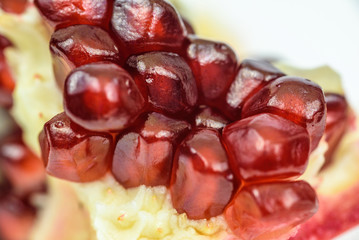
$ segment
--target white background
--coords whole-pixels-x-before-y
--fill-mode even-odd
[[[279,57],[299,67],[314,67],[325,64],[330,66],[341,75],[346,93],[353,107],[359,112],[359,0],[303,0],[299,1],[289,0],[178,0],[184,13],[188,13],[188,17],[193,21],[201,20],[201,18],[209,18],[207,26],[213,24],[213,28],[223,27],[230,36],[222,36],[220,31],[213,29],[220,33],[215,38],[224,41],[228,40],[236,49],[240,53],[245,51],[245,55]],[[359,239],[359,227],[337,238],[337,240],[352,240]]]

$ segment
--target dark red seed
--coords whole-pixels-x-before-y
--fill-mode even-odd
[[[160,50],[169,50],[180,49],[186,36],[186,30],[181,18],[174,8],[167,1],[159,0],[115,0],[111,24],[112,22],[112,29],[119,43],[132,54]]]
[[[227,222],[231,230],[241,239],[252,240],[275,239],[282,239],[283,235],[291,231],[294,227],[310,218],[317,212],[318,206],[318,201],[315,192],[308,183],[301,181],[296,182],[277,182],[258,184],[247,186],[239,190],[225,210],[224,215]]]
[[[229,108],[230,115],[237,119],[240,115],[243,105],[248,98],[254,94],[269,82],[278,78],[285,75],[283,73],[268,62],[255,60],[245,59],[241,64],[235,78],[230,87],[226,97],[227,104]]]
[[[327,107],[327,113],[325,133],[326,139],[328,143],[328,149],[325,155],[326,161],[324,167],[329,165],[332,161],[333,156],[342,138],[348,127],[349,116],[348,115],[348,104],[344,96],[339,94],[331,93],[327,93],[325,96]]]
[[[105,61],[111,61],[116,63],[120,63],[122,54],[120,54],[116,44],[108,33],[99,27],[87,25],[77,25],[58,30],[51,35],[50,47],[54,60],[54,68],[58,84],[63,90],[63,85],[66,77],[70,71],[79,66],[94,62]]]
[[[10,195],[0,199],[0,235],[1,239],[8,240],[21,240],[28,239],[29,235],[35,223],[36,218],[36,214],[35,209],[29,206],[20,199],[12,195]]]
[[[208,128],[218,129],[219,130],[225,127],[229,122],[229,120],[228,120],[217,111],[209,107],[203,106],[201,106],[195,118],[195,124],[197,127]]]
[[[222,214],[225,207],[231,198],[234,187],[233,186],[231,169],[229,169],[227,156],[224,148],[221,142],[219,134],[216,130],[204,129],[200,129],[191,133],[181,144],[176,151],[172,173],[170,190],[173,204],[178,213],[186,213],[190,219],[207,219]]]
[[[105,0],[34,0],[35,5],[39,9],[41,13],[52,27],[60,28],[78,24],[98,25],[106,28],[109,22],[110,15],[111,1]]]
[[[197,84],[201,102],[207,104],[223,107],[223,102],[218,101],[220,97],[225,98],[225,94],[234,78],[237,67],[237,57],[233,50],[227,45],[223,43],[200,39],[195,37],[190,37],[190,44],[187,49],[187,59],[195,77]]]
[[[223,139],[227,147],[231,168],[236,177],[248,181],[261,181],[271,179],[285,179],[289,177],[297,177],[304,173],[306,168],[309,155],[310,141],[307,131],[302,127],[286,119],[276,115],[266,113],[253,116],[236,122],[227,126],[223,130]]]
[[[45,174],[44,167],[42,162],[23,142],[21,138],[21,134],[14,133],[0,142],[0,167],[4,175],[12,185],[12,190],[18,195],[23,196],[34,191],[40,190],[43,188],[45,180]]]
[[[326,106],[323,92],[319,85],[303,78],[297,77],[282,77],[270,83],[260,90],[245,103],[243,107],[242,116],[244,118],[260,113],[268,112],[279,115],[300,125],[306,128],[309,134],[311,141],[311,151],[313,151],[317,146],[324,133],[326,117]]]
[[[0,7],[3,11],[15,14],[22,14],[26,9],[28,5],[28,0],[0,0]]]
[[[174,152],[179,138],[192,127],[186,122],[173,119],[158,113],[149,113],[141,123],[121,136],[117,142],[113,159],[112,172],[117,180],[126,188],[135,187],[142,185],[150,186],[169,185]]]
[[[39,136],[39,140],[42,152],[42,156],[47,173],[53,176],[71,181],[80,182],[86,182],[96,180],[103,176],[107,171],[111,161],[112,153],[112,136],[109,134],[93,132],[86,130],[71,122],[69,118],[63,113],[57,115],[45,124],[43,130]]]
[[[72,71],[66,80],[64,92],[64,105],[66,114],[76,123],[87,129],[95,131],[107,131],[112,130],[117,131],[126,127],[136,119],[143,109],[145,102],[135,83],[130,75],[124,70],[115,64],[107,62],[99,62],[82,66]]]
[[[193,110],[193,108],[197,102],[198,97],[196,83],[190,68],[184,60],[178,55],[174,53],[158,52],[152,52],[130,57],[127,62],[127,68],[144,95],[148,95],[148,100],[153,110],[169,114],[173,114],[187,113]]]

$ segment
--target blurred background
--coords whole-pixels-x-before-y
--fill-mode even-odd
[[[197,33],[229,43],[236,51],[241,59],[248,57],[258,57],[279,59],[298,67],[311,68],[323,65],[328,65],[340,74],[349,100],[357,111],[359,111],[359,63],[359,0],[304,0],[300,1],[286,0],[252,0],[248,1],[240,0],[204,0],[174,0],[175,4],[180,8],[181,12],[189,21],[193,23]]]

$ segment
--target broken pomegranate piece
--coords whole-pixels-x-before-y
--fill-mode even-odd
[[[274,182],[249,185],[242,188],[238,192],[225,210],[224,214],[227,222],[232,230],[240,239],[247,240],[282,239],[283,235],[291,231],[294,227],[308,219],[316,213],[318,208],[318,201],[315,192],[308,183],[301,181],[296,182]]]
[[[226,152],[221,142],[220,136],[217,130],[205,129],[198,129],[189,134],[177,149],[173,165],[170,189],[173,205],[178,213],[186,213],[190,219],[201,219],[214,217],[223,213],[223,209],[225,208],[231,197],[234,189],[233,176],[228,164],[228,160]]]
[[[52,27],[59,28],[65,27],[73,25],[80,24],[96,25],[106,27],[109,21],[109,15],[111,6],[110,1],[106,0],[33,0],[36,6],[47,21]]]
[[[304,128],[294,123],[279,116],[271,114],[259,114],[233,123],[225,127],[223,131],[223,138],[228,150],[231,168],[237,178],[249,181],[256,181],[272,179],[277,179],[275,180],[297,177],[303,174],[306,168],[308,162],[310,143],[309,135]]]
[[[192,127],[186,122],[172,119],[158,113],[150,113],[144,117],[144,121],[141,122],[131,130],[120,136],[115,148],[112,167],[112,172],[115,178],[126,188],[135,187],[142,185],[150,186],[169,185],[173,158],[179,137],[180,137]]]
[[[326,106],[324,98],[324,94],[320,86],[306,79],[298,77],[281,77],[271,82],[260,90],[243,104],[242,117],[245,118],[259,113],[263,113],[267,112],[279,115],[306,128],[309,134],[311,141],[311,152],[315,149],[323,135],[325,129],[326,113]]]
[[[237,58],[235,53],[229,46],[224,43],[217,42],[191,37],[190,39],[190,43],[187,49],[187,59],[192,70],[197,83],[200,99],[200,103],[219,106],[225,102],[218,102],[221,97],[224,99],[229,86],[233,80],[237,67]]]
[[[144,95],[148,95],[148,100],[153,110],[177,116],[180,114],[191,112],[194,108],[198,97],[196,83],[190,68],[184,60],[178,55],[174,53],[160,52],[152,52],[141,55],[133,56],[128,59],[126,67],[132,76]]]
[[[145,102],[135,83],[130,75],[120,67],[112,63],[106,62],[100,62],[82,66],[72,71],[66,80],[64,92],[64,106],[66,114],[76,123],[87,129],[95,131],[116,131],[121,130],[126,127],[136,119],[143,109]]]
[[[43,130],[39,136],[39,140],[42,151],[42,158],[44,162],[47,173],[53,176],[64,179],[77,182],[84,182],[96,180],[103,176],[107,171],[110,165],[112,148],[112,137],[110,134],[91,132],[82,128],[74,123],[72,123],[65,113],[62,113],[57,115],[45,124]]]
[[[50,47],[54,60],[54,69],[57,82],[61,89],[63,89],[65,79],[69,72],[75,68],[89,63],[103,61],[110,61],[116,63],[120,63],[121,55],[115,43],[109,33],[97,26],[83,25],[75,25],[55,31],[51,36]]]
[[[228,112],[232,115],[234,119],[238,119],[241,113],[241,110],[246,100],[253,95],[269,82],[285,75],[284,73],[283,73],[268,62],[258,60],[244,59],[240,66],[234,80],[231,85],[226,97],[227,104],[229,108]]]
[[[177,12],[167,1],[157,0],[115,0],[114,3],[112,19],[111,18],[112,29],[119,43],[132,54],[140,53],[158,50],[171,50],[176,51],[180,50],[186,35],[186,30],[181,18]]]

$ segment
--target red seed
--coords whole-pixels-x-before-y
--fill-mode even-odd
[[[219,130],[225,127],[229,122],[228,120],[217,111],[216,110],[209,107],[203,106],[201,106],[195,118],[195,124],[197,127],[208,128],[218,129]]]
[[[127,62],[127,68],[131,74],[144,95],[148,95],[148,100],[153,110],[169,114],[176,115],[191,112],[196,104],[198,97],[196,83],[190,68],[184,60],[178,55],[174,53],[158,52],[152,52],[130,57]]]
[[[279,116],[271,114],[259,114],[233,123],[225,127],[223,131],[223,139],[227,147],[228,153],[230,157],[230,165],[232,170],[236,177],[248,181],[261,181],[271,179],[285,179],[289,177],[297,177],[304,173],[306,168],[309,155],[310,141],[307,131],[302,127],[294,123]]]
[[[4,11],[9,13],[18,14],[22,14],[26,9],[28,5],[28,0],[0,0],[0,8]]]
[[[106,28],[109,22],[109,18],[111,5],[111,1],[105,0],[34,0],[35,5],[39,9],[41,13],[52,27],[60,28],[78,24],[98,25]]]
[[[115,64],[107,62],[99,62],[82,66],[74,70],[66,79],[64,93],[64,105],[66,114],[76,123],[87,129],[95,131],[107,131],[112,130],[116,131],[121,130],[133,122],[141,112],[145,103],[142,96],[130,75],[124,70]]]
[[[247,99],[253,95],[262,88],[269,82],[278,78],[285,75],[283,73],[268,62],[255,60],[245,59],[241,64],[233,82],[232,82],[229,90],[227,94],[226,99],[230,114],[233,118],[238,119],[241,113],[243,105]]]
[[[75,68],[89,63],[103,61],[109,61],[117,63],[121,63],[121,55],[115,43],[109,34],[99,27],[87,25],[77,25],[58,30],[51,35],[50,47],[54,60],[54,68],[57,82],[61,89],[63,89],[65,79],[69,72]]]
[[[112,25],[112,29],[119,43],[132,54],[160,50],[171,50],[180,49],[186,36],[186,30],[181,18],[174,8],[167,1],[159,0],[115,0],[114,3],[113,15],[111,21]]]
[[[291,231],[297,225],[307,220],[317,212],[318,206],[318,201],[314,190],[304,181],[296,182],[277,182],[258,184],[243,187],[234,197],[225,210],[224,215],[227,222],[231,230],[242,239],[249,240],[280,239],[285,234]]]
[[[42,152],[42,156],[47,173],[53,176],[71,181],[80,182],[86,182],[96,180],[103,176],[108,170],[112,155],[112,136],[108,134],[102,133],[90,132],[71,122],[69,118],[63,113],[57,115],[45,124],[43,130],[39,136],[39,140]]]
[[[214,217],[222,214],[225,207],[231,198],[233,189],[232,174],[229,168],[227,156],[225,150],[222,145],[219,134],[216,130],[204,129],[200,129],[193,132],[181,143],[176,152],[172,173],[170,190],[173,204],[178,213],[186,213],[190,219],[201,219]]]
[[[237,57],[233,50],[227,45],[223,43],[200,39],[195,37],[190,37],[190,43],[187,49],[187,59],[196,79],[200,97],[200,101],[205,104],[209,104],[215,106],[223,106],[223,102],[218,101],[221,97],[225,100],[225,94],[234,78],[237,67]]]
[[[309,134],[311,141],[311,152],[315,149],[323,135],[325,127],[326,111],[326,106],[323,92],[319,85],[303,78],[297,77],[281,77],[270,83],[260,90],[245,103],[243,107],[242,116],[243,118],[251,116],[259,113],[263,113],[267,112],[279,115],[300,125],[306,128]]]
[[[331,93],[326,93],[325,97],[327,108],[326,126],[325,131],[326,140],[329,148],[325,154],[326,161],[324,167],[329,165],[332,161],[333,156],[342,138],[348,127],[348,104],[344,96],[339,94]]]
[[[150,186],[169,185],[173,156],[179,138],[192,127],[184,121],[175,120],[158,113],[150,113],[135,127],[119,137],[115,150],[112,167],[112,171],[116,179],[126,188],[135,187],[142,185]]]
[[[45,180],[45,174],[44,167],[42,162],[23,142],[21,138],[21,134],[14,133],[0,142],[0,167],[4,175],[12,185],[12,191],[19,195],[23,196],[32,192],[43,189],[44,184]]]

